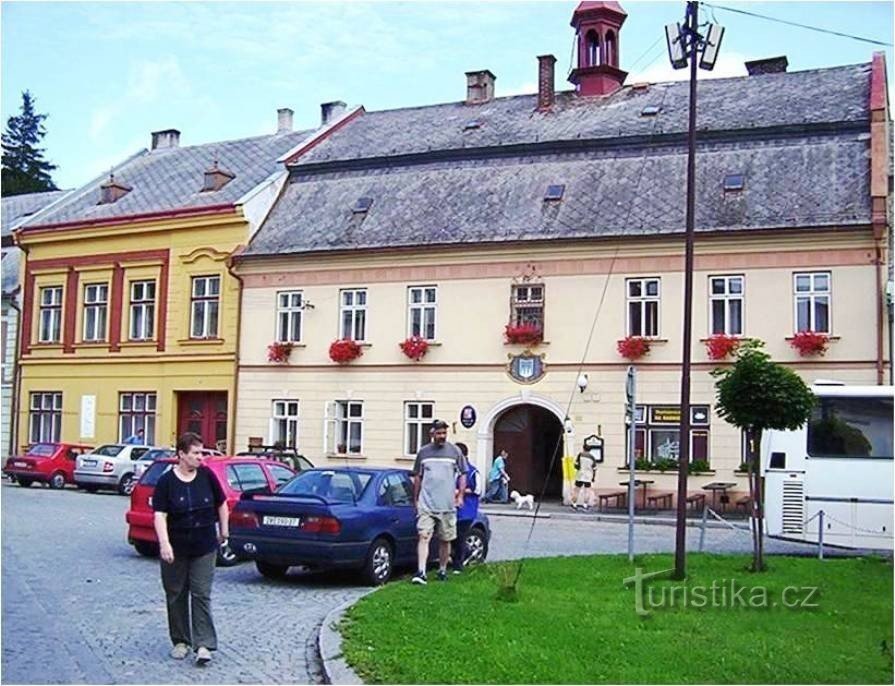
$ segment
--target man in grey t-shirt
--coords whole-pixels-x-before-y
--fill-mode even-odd
[[[415,506],[417,511],[418,549],[418,572],[412,578],[413,583],[426,585],[426,565],[431,537],[436,530],[439,540],[439,563],[438,580],[447,580],[447,566],[450,555],[451,542],[456,538],[456,507],[462,506],[466,483],[467,462],[456,446],[446,441],[448,424],[441,420],[435,420],[430,431],[432,442],[420,448],[412,470]]]

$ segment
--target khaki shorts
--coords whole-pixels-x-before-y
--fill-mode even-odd
[[[454,541],[457,537],[457,521],[456,512],[438,513],[433,513],[421,510],[418,514],[417,521],[417,531],[422,534],[432,535],[435,530],[440,541]]]

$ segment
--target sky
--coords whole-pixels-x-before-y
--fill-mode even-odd
[[[456,101],[465,98],[465,71],[489,69],[496,75],[497,97],[537,91],[537,55],[556,55],[557,89],[572,88],[564,79],[570,65],[574,34],[569,22],[577,2],[438,2],[421,0],[410,2],[39,2],[4,0],[0,5],[0,112],[4,122],[19,111],[22,90],[31,90],[39,112],[47,113],[46,157],[59,166],[52,177],[60,188],[76,187],[100,175],[150,143],[150,132],[173,127],[181,131],[181,146],[275,133],[279,106],[294,109],[296,130],[319,126],[321,103],[337,100],[372,111]],[[700,18],[726,27],[719,58],[714,72],[701,71],[699,79],[745,75],[744,61],[786,54],[790,71],[869,62],[874,51],[885,50],[890,91],[893,87],[892,48],[802,29],[729,11],[738,9],[893,44],[893,2],[735,2],[719,0],[700,4]],[[629,72],[627,82],[685,79],[687,70],[674,71],[668,64],[663,25],[683,19],[685,3],[621,1],[629,15],[619,35],[621,69]]]

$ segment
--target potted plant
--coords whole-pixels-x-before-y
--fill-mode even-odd
[[[711,471],[709,463],[705,460],[693,460],[688,466],[688,474],[694,474],[702,472],[707,472]]]
[[[648,339],[638,336],[629,336],[617,342],[617,348],[620,355],[630,360],[636,360],[648,353],[650,349],[650,343]]]
[[[425,355],[429,348],[429,344],[427,340],[418,336],[410,336],[398,345],[407,357],[415,361],[420,361]]]
[[[796,333],[790,341],[790,345],[799,352],[802,357],[817,355],[822,355],[826,352],[829,341],[829,337],[827,334],[806,330]]]
[[[518,324],[507,324],[505,328],[505,337],[507,343],[518,344],[536,344],[542,342],[543,334],[542,328],[539,324],[530,322],[525,322]]]
[[[346,338],[344,339],[338,339],[330,345],[329,354],[330,358],[335,362],[342,364],[348,363],[362,355],[362,348],[357,342],[351,339]]]
[[[293,342],[283,342],[275,341],[268,346],[267,351],[267,358],[269,362],[282,363],[287,362],[293,349]]]
[[[738,337],[722,334],[714,334],[706,340],[705,344],[707,353],[710,359],[715,360],[721,360],[725,358],[736,350],[740,342]]]

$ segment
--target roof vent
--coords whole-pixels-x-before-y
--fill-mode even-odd
[[[779,56],[774,57],[744,62],[750,76],[763,74],[776,73],[782,73],[787,71],[788,63],[786,56]]]
[[[151,145],[152,150],[160,149],[175,148],[179,147],[180,131],[175,129],[169,129],[160,131],[152,132],[151,136],[152,140]]]
[[[641,116],[647,117],[648,116],[655,116],[659,114],[662,109],[658,106],[654,105],[649,105],[644,107],[641,111]]]
[[[482,120],[478,119],[474,119],[466,122],[464,126],[464,131],[471,130],[475,130],[481,128],[482,124],[483,124]]]
[[[202,189],[203,192],[210,192],[219,190],[236,177],[234,173],[220,167],[216,158],[211,168],[205,171],[204,176],[204,185]]]
[[[101,197],[98,204],[111,204],[123,197],[132,190],[131,186],[115,180],[114,174],[110,173],[109,181],[100,186],[101,192]]]
[[[481,70],[477,71],[466,72],[467,84],[467,89],[466,104],[482,104],[493,100],[496,77],[490,70]]]
[[[365,213],[369,210],[373,203],[373,198],[367,196],[359,197],[352,208],[352,212],[356,214]]]
[[[563,198],[565,186],[564,184],[552,184],[548,185],[544,196],[544,201],[559,201]]]
[[[725,174],[723,186],[724,191],[739,191],[744,189],[745,175],[741,173],[734,174]]]

